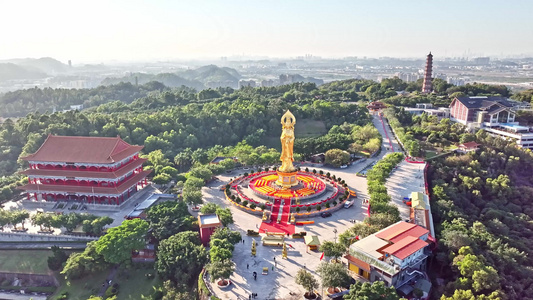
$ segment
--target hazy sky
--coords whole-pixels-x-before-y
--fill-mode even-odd
[[[50,56],[63,61],[83,62],[150,60],[230,56],[243,54],[282,57],[300,56],[308,53],[323,57],[370,56],[424,57],[429,50],[438,56],[461,56],[469,50],[471,55],[512,55],[533,53],[533,0],[449,0],[445,1],[429,0],[349,0],[345,1],[281,0],[226,0],[210,1],[198,0],[176,1],[105,1],[91,0],[47,1],[0,0],[0,59]]]

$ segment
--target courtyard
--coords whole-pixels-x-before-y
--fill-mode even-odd
[[[253,215],[240,210],[226,201],[223,192],[220,188],[232,179],[243,174],[246,170],[236,170],[231,173],[217,176],[220,179],[203,188],[204,201],[214,203],[231,209],[235,223],[229,226],[232,230],[240,231],[245,243],[240,243],[235,246],[233,260],[236,264],[236,269],[231,279],[233,284],[228,288],[222,290],[212,284],[217,297],[224,299],[247,299],[251,293],[258,293],[257,299],[301,299],[304,292],[303,288],[296,283],[294,277],[299,269],[305,268],[318,278],[315,271],[321,261],[321,251],[308,251],[303,239],[285,238],[288,248],[288,259],[282,259],[282,247],[261,246],[261,237],[246,236],[247,229],[258,230],[262,222],[260,216]],[[342,208],[327,218],[316,217],[307,219],[315,222],[315,224],[296,226],[295,232],[305,231],[309,235],[317,235],[320,241],[334,241],[343,232],[353,225],[352,220],[359,222],[363,220],[367,214],[367,206],[361,201],[368,198],[366,178],[354,175],[371,163],[380,159],[389,152],[384,149],[378,156],[352,165],[344,169],[323,167],[319,168],[308,167],[319,171],[328,172],[345,180],[349,188],[357,194],[354,205],[348,209]],[[257,254],[254,258],[251,254],[252,239],[257,242]],[[268,275],[261,275],[263,267],[269,268]],[[258,273],[257,280],[253,278],[253,271]]]

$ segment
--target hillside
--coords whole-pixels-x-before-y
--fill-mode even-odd
[[[41,72],[45,73],[50,74],[64,73],[68,71],[68,65],[64,64],[57,60],[53,58],[47,57],[35,59],[34,58],[14,59],[3,61],[1,62],[10,63],[23,67],[28,70]]]
[[[31,70],[27,68],[11,63],[0,63],[0,81],[9,80],[35,79],[43,78],[47,76],[45,73],[35,70]]]
[[[185,86],[194,88],[200,90],[204,88],[203,83],[198,81],[193,80],[189,80],[172,73],[149,74],[143,73],[134,73],[130,75],[122,77],[114,78],[108,78],[104,79],[101,83],[103,85],[108,85],[117,84],[121,82],[128,82],[134,84],[137,79],[138,84],[145,84],[151,81],[157,81],[162,83],[168,87],[176,87]]]
[[[221,68],[215,65],[208,65],[192,70],[188,70],[178,74],[189,80],[194,80],[202,82],[206,87],[227,86],[236,87],[240,78],[240,74],[234,69],[223,67],[225,68]]]

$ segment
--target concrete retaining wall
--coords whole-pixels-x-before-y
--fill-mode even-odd
[[[0,282],[8,279],[11,283],[15,281],[15,277],[19,280],[22,286],[54,286],[58,287],[60,284],[54,276],[41,274],[36,274],[14,273],[0,272]]]
[[[48,242],[67,241],[80,242],[96,240],[99,238],[93,237],[83,237],[64,235],[43,234],[21,233],[16,233],[0,232],[0,241],[7,242]]]

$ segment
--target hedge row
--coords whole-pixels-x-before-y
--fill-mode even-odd
[[[403,153],[396,152],[388,155],[378,162],[374,166],[367,174],[368,190],[370,197],[370,205],[372,213],[384,213],[391,214],[399,218],[399,211],[396,206],[389,204],[391,199],[387,192],[385,184],[387,178],[396,165],[402,161],[404,157]]]

